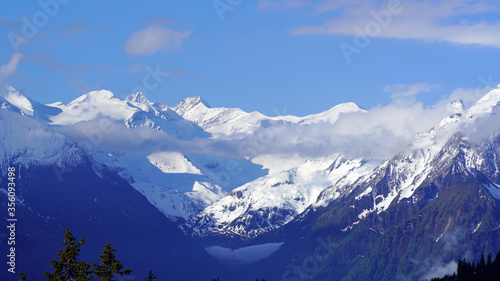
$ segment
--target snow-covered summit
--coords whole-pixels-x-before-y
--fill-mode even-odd
[[[28,98],[21,94],[11,86],[8,86],[0,91],[0,97],[4,99],[9,103],[17,108],[25,115],[33,116],[34,112],[34,108],[32,103],[31,102]]]
[[[412,143],[410,151],[397,155],[392,159],[379,167],[373,178],[363,183],[363,191],[356,200],[363,198],[373,198],[373,203],[370,208],[366,208],[357,216],[362,219],[372,212],[379,213],[388,209],[393,202],[398,202],[411,197],[414,203],[419,200],[413,196],[417,189],[426,182],[432,182],[445,166],[458,162],[457,167],[452,169],[455,173],[460,172],[470,175],[483,173],[480,180],[497,178],[499,150],[494,150],[492,144],[496,140],[488,139],[490,135],[498,134],[498,126],[492,127],[490,123],[497,123],[495,111],[500,107],[500,87],[496,87],[468,109],[453,113],[442,120],[427,133],[421,133],[417,139]],[[453,101],[447,108],[461,109],[462,105],[461,101]],[[380,189],[381,181],[388,181],[384,189]],[[467,142],[472,138],[476,138],[477,144]]]
[[[35,120],[27,116],[23,116],[18,113],[5,110],[0,110],[0,121],[2,128],[0,131],[0,162],[0,167],[5,167],[8,165],[16,165],[26,167],[37,165],[39,166],[70,167],[76,166],[84,161],[85,155],[83,150],[75,143],[70,139]]]
[[[326,111],[316,114],[309,115],[300,119],[299,124],[307,124],[316,123],[320,122],[335,123],[342,114],[358,112],[367,112],[361,108],[356,104],[352,102],[347,103],[339,104]]]
[[[194,96],[196,97],[189,97],[185,98],[177,104],[174,108],[174,109],[179,115],[183,116],[188,115],[194,111],[205,110],[211,108],[211,106],[204,100],[199,96]]]
[[[137,103],[141,104],[150,105],[152,104],[144,95],[142,92],[137,92],[136,94],[132,94],[128,96],[125,100],[127,102]]]
[[[468,110],[467,115],[467,119],[477,118],[478,117],[482,115],[487,114],[492,112],[493,108],[500,104],[500,85],[497,86],[497,87],[485,95],[479,100]]]
[[[330,202],[342,195],[346,189],[360,178],[371,174],[378,163],[357,159],[349,160],[338,154],[328,157],[306,161],[301,165],[295,168],[259,178],[233,190],[226,196],[206,208],[185,226],[201,236],[220,235],[239,235],[245,237],[253,237],[268,231],[278,228],[292,220],[310,206],[326,206]]]
[[[464,100],[459,99],[457,100],[455,100],[449,103],[448,102],[447,109],[450,111],[456,113],[461,113],[465,111],[465,107],[463,101]]]
[[[122,100],[114,96],[112,92],[104,90],[100,91],[95,91],[85,94],[74,100],[66,105],[59,103],[57,107],[61,109],[61,113],[55,116],[50,117],[51,123],[53,125],[72,125],[84,121],[88,121],[102,117],[109,118],[112,120],[125,120],[132,116],[136,112],[140,110],[130,106]]]
[[[113,99],[117,99],[111,91],[105,90],[102,90],[98,91],[92,91],[81,96],[69,103],[68,106],[81,104],[84,103],[89,103],[104,102],[107,100]]]

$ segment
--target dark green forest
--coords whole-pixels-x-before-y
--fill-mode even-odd
[[[451,276],[447,275],[441,278],[434,278],[430,281],[493,281],[500,280],[500,250],[493,261],[490,253],[486,259],[483,253],[478,263],[473,262],[469,262],[464,259],[458,261],[457,269],[457,273],[455,273]]]
[[[52,272],[44,272],[43,274],[47,280],[52,281],[69,281],[67,280],[82,281],[99,280],[104,281],[127,280],[126,276],[130,276],[132,270],[127,268],[117,259],[115,254],[116,250],[109,243],[104,245],[104,249],[99,256],[99,263],[82,261],[79,260],[80,251],[86,240],[84,239],[77,240],[67,227],[64,234],[63,248],[58,250],[58,258],[51,261],[51,266]],[[154,275],[151,269],[145,278],[144,281],[162,280]],[[27,275],[22,272],[18,274],[20,281],[25,281],[29,280]],[[219,281],[219,277],[211,280],[214,281]],[[256,279],[256,281],[267,281],[263,279]]]
[[[85,239],[77,240],[67,227],[64,234],[63,248],[58,250],[58,257],[51,262],[51,272],[47,271],[43,273],[46,279],[50,281],[55,281],[70,280],[81,281],[100,280],[104,281],[123,280],[132,273],[132,269],[127,268],[117,259],[115,254],[116,250],[109,243],[104,245],[104,249],[100,255],[98,263],[92,262],[80,261],[79,258],[81,247],[85,244]],[[458,261],[457,272],[451,276],[447,275],[440,278],[434,278],[429,281],[494,281],[499,280],[500,274],[500,250],[493,260],[491,253],[485,258],[483,253],[478,263],[474,261],[470,262],[464,259]],[[145,276],[145,281],[161,280],[150,270],[148,276]],[[19,273],[19,281],[25,281],[29,280],[25,273]],[[219,281],[219,277],[211,280],[214,281]],[[256,281],[266,281],[263,279],[256,279]]]

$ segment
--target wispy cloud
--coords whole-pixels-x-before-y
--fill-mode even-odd
[[[429,280],[435,277],[442,277],[447,274],[451,275],[457,271],[457,262],[451,257],[458,256],[470,259],[473,253],[471,245],[466,240],[464,233],[468,233],[460,226],[453,230],[443,233],[439,243],[443,245],[440,251],[422,261],[418,260],[412,260],[417,269],[417,274],[421,276],[416,280]]]
[[[17,68],[19,62],[23,55],[19,53],[15,53],[13,54],[12,54],[8,63],[0,66],[0,88],[4,86],[8,78],[12,76],[15,72]]]
[[[379,159],[388,159],[398,153],[409,149],[409,145],[419,132],[426,132],[444,118],[454,112],[448,106],[449,100],[456,97],[455,95],[446,97],[435,106],[429,107],[419,102],[411,102],[395,100],[389,105],[375,107],[365,111],[343,113],[335,123],[322,122],[305,125],[286,125],[268,128],[260,128],[251,135],[234,136],[230,139],[222,140],[216,140],[207,147],[214,151],[223,151],[234,156],[243,156],[252,158],[254,153],[265,155],[284,154],[299,155],[306,158],[312,158],[339,153],[349,157],[356,157]],[[258,136],[265,136],[266,142],[262,141]]]
[[[79,92],[86,92],[97,89],[101,88],[100,82],[95,83],[97,84],[89,85],[85,78],[86,75],[91,72],[96,72],[101,74],[99,79],[105,79],[103,74],[109,73],[114,70],[111,66],[102,64],[99,65],[95,64],[88,64],[84,63],[78,64],[66,64],[57,62],[55,58],[50,54],[36,53],[25,58],[28,60],[34,61],[49,69],[55,70],[59,72],[61,76],[68,77],[67,86],[75,89]]]
[[[391,99],[403,98],[408,97],[413,97],[422,93],[427,92],[438,90],[441,86],[437,84],[432,85],[427,83],[417,83],[412,85],[398,84],[385,85],[384,91],[391,94]]]
[[[156,25],[152,25],[136,32],[128,39],[125,45],[125,52],[130,55],[135,55],[148,56],[162,50],[165,51],[173,50],[177,51],[181,49],[183,42],[190,37],[193,31],[179,32],[170,28]]]
[[[311,1],[303,0],[279,0],[275,1],[265,0],[260,0],[257,5],[257,9],[259,10],[266,11],[284,11],[294,9],[301,8],[305,6],[309,6],[309,2]]]
[[[500,48],[500,21],[494,20],[479,20],[474,16],[495,13],[500,11],[500,5],[492,1],[483,1],[477,4],[477,1],[463,0],[454,1],[444,0],[440,1],[399,1],[402,12],[393,14],[389,25],[384,27],[376,36],[382,38],[409,39],[433,42],[445,42],[464,45],[476,45]],[[324,1],[316,6],[316,12],[326,12],[337,9],[337,15],[318,25],[308,25],[291,28],[289,32],[296,35],[311,35],[315,34],[338,35],[359,35],[357,30],[363,30],[370,21],[378,21],[374,15],[388,9],[389,1],[381,3],[377,1],[360,1],[349,4],[335,1]]]
[[[127,69],[130,73],[136,74],[145,69],[146,65],[147,64],[142,63],[138,63],[136,64],[135,64]]]
[[[291,10],[296,10],[301,9],[304,13],[309,14],[319,14],[336,10],[343,9],[350,6],[354,6],[362,2],[362,0],[328,0],[317,2],[319,1],[303,0],[260,0],[257,4],[257,9],[263,11],[276,11],[281,12]]]

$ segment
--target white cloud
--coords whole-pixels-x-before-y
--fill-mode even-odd
[[[189,38],[193,31],[179,32],[170,28],[154,25],[140,30],[133,34],[127,41],[125,45],[125,52],[131,55],[136,55],[149,56],[161,50],[166,51],[172,50],[179,51],[184,41]]]
[[[409,149],[409,145],[419,132],[427,132],[444,118],[455,112],[447,106],[449,98],[447,98],[434,107],[428,107],[419,102],[410,102],[402,100],[395,100],[390,105],[376,107],[366,111],[354,112],[342,114],[335,123],[322,122],[305,125],[292,125],[262,128],[250,136],[243,136],[226,140],[219,140],[210,146],[210,149],[224,151],[234,157],[243,156],[253,158],[254,154],[261,155],[273,155],[280,154],[297,155],[307,158],[312,158],[339,153],[349,157],[360,157],[368,159],[388,159],[398,153]],[[256,144],[260,145],[247,150],[241,155],[241,144]],[[260,141],[259,136],[264,136],[265,141]]]
[[[408,39],[436,42],[445,42],[464,45],[476,45],[500,48],[500,21],[490,21],[473,19],[479,14],[494,13],[500,10],[499,4],[488,0],[481,3],[468,0],[451,1],[447,0],[440,1],[398,1],[401,12],[390,14],[388,24],[379,24],[381,32],[376,32],[376,37],[385,38]],[[347,6],[329,4],[330,1],[323,1],[322,13],[334,9],[340,9],[339,16],[331,18],[320,25],[300,26],[289,30],[291,34],[300,35],[325,34],[330,35],[347,35],[360,36],[359,30],[364,31],[368,27],[370,22],[377,22],[376,14],[384,13],[389,10],[388,6],[391,0],[378,5],[373,1]]]
[[[417,280],[429,280],[435,277],[444,277],[446,274],[451,275],[457,271],[457,263],[454,259],[450,260],[450,257],[459,256],[464,257],[469,260],[472,258],[472,248],[465,238],[465,233],[468,233],[461,226],[442,234],[442,238],[438,242],[443,245],[440,251],[434,255],[423,260],[412,260],[417,269],[416,274],[421,275]]]
[[[218,246],[211,246],[206,248],[207,252],[218,260],[223,263],[234,264],[247,264],[257,262],[268,257],[278,250],[279,250],[283,243],[268,243],[266,244],[256,245],[235,249],[226,248]]]
[[[206,154],[239,159],[245,157],[252,158],[256,156],[275,155],[296,155],[302,158],[315,158],[339,153],[349,157],[386,160],[399,153],[409,149],[409,145],[415,138],[418,133],[428,131],[446,117],[456,112],[456,108],[448,106],[449,102],[460,98],[466,101],[466,105],[472,104],[485,94],[485,89],[457,89],[433,106],[426,106],[422,103],[406,99],[396,99],[389,105],[375,107],[368,110],[341,114],[335,123],[321,122],[307,125],[285,124],[274,126],[262,126],[251,135],[243,134],[227,137],[207,138],[203,137],[186,140],[176,138],[160,131],[153,130],[147,127],[127,128],[123,124],[117,125],[110,120],[106,121],[115,125],[108,133],[102,133],[102,139],[97,143],[91,143],[91,149],[108,149],[120,151],[147,151],[151,152],[161,150],[178,151],[183,153]],[[89,143],[88,132],[93,132],[99,125],[99,120],[78,123],[73,126],[62,126],[57,129],[77,142]],[[499,121],[490,122],[497,132]],[[484,120],[485,126],[481,123],[477,126],[482,128],[487,125],[489,120]]]
[[[446,275],[451,275],[457,271],[457,265],[458,265],[456,261],[450,261],[449,263],[445,264],[437,264],[433,266],[430,268],[428,273],[421,277],[421,280],[429,280],[433,278],[441,278],[445,276]]]
[[[384,89],[385,92],[391,93],[391,99],[394,99],[408,97],[413,97],[421,93],[428,92],[440,89],[440,85],[436,84],[432,85],[427,83],[418,83],[410,85],[400,84],[396,84],[386,85]]]
[[[17,68],[17,66],[19,62],[22,57],[22,54],[18,53],[13,53],[15,54],[12,54],[8,63],[0,66],[0,86],[4,87],[3,86],[7,79],[14,74]]]

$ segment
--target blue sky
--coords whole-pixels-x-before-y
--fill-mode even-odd
[[[463,93],[474,94],[474,89],[494,86],[500,82],[500,4],[496,1],[388,1],[326,0],[318,1],[296,0],[228,0],[184,1],[179,0],[109,1],[42,0],[38,1],[9,1],[3,4],[0,14],[0,82],[8,83],[26,95],[43,103],[59,101],[66,103],[91,90],[108,89],[121,99],[140,88],[151,101],[161,101],[172,106],[186,96],[201,96],[213,106],[239,107],[247,111],[259,111],[271,117],[279,113],[302,116],[327,110],[337,104],[351,101],[366,109],[401,102],[433,105],[461,88]]]

